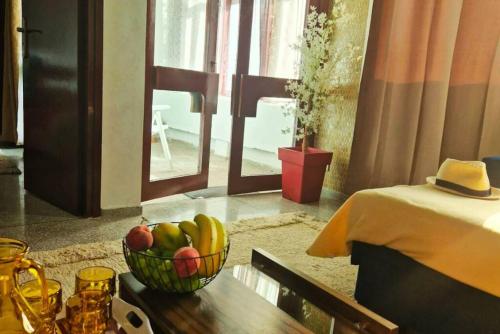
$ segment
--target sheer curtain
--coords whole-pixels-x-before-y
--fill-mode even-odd
[[[255,68],[257,60],[259,62],[258,67],[257,75],[282,78],[297,78],[298,76],[296,64],[300,61],[300,53],[291,46],[297,43],[298,39],[302,34],[304,27],[307,0],[255,0],[254,5],[254,14],[252,49],[258,52],[260,57],[252,57],[250,68]],[[259,43],[255,43],[258,39]]]
[[[346,189],[349,193],[362,189],[400,184],[414,184],[423,183],[426,176],[435,174],[440,162],[449,157],[458,159],[475,160],[484,156],[500,154],[500,51],[499,43],[500,27],[500,0],[374,0],[370,32],[360,92],[355,130]]]
[[[206,12],[207,0],[158,0],[156,3],[156,18],[159,22],[156,23],[155,38],[155,65],[193,70],[203,71],[204,64],[204,60]]]
[[[298,74],[296,65],[300,60],[300,55],[299,51],[293,49],[292,45],[297,43],[298,39],[303,33],[306,11],[306,0],[285,0],[277,1],[267,0],[273,2],[271,15],[272,19],[271,25],[270,23],[268,57],[267,70],[265,75],[273,77],[288,78],[297,78]]]

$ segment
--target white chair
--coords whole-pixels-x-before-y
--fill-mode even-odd
[[[153,105],[152,112],[152,134],[158,134],[160,138],[161,143],[164,156],[169,162],[170,168],[172,168],[172,158],[168,143],[166,134],[166,130],[169,128],[167,124],[163,123],[162,116],[162,111],[166,111],[170,109],[170,105]]]

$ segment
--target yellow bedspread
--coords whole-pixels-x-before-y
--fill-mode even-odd
[[[438,190],[429,185],[401,186],[361,191],[350,197],[333,217],[308,250],[308,254],[323,257],[346,256],[350,254],[352,241],[359,241],[376,245],[382,245],[400,252],[427,266],[459,281],[494,295],[500,297],[500,201],[481,200],[461,197]]]

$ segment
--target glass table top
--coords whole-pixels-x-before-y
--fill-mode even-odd
[[[310,301],[297,294],[295,292],[251,265],[237,265],[231,269],[234,278],[241,282],[269,302],[282,310],[291,316],[311,331],[318,334],[350,334],[369,333],[357,327],[353,324],[339,316],[333,317],[316,306]]]

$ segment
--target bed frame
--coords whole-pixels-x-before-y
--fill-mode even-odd
[[[381,246],[377,246],[359,242],[353,242],[351,262],[359,266],[355,295],[358,302],[382,316],[399,325],[402,333],[443,334],[447,333],[460,334],[467,334],[476,333],[486,334],[500,333],[500,298],[494,296],[459,282],[425,266],[394,250]]]

